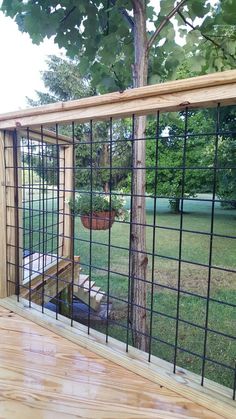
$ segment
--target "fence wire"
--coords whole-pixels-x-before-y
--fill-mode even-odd
[[[150,363],[153,356],[158,356],[172,363],[174,374],[180,366],[201,375],[200,383],[204,385],[205,378],[211,378],[231,388],[235,399],[235,359],[236,355],[235,336],[235,290],[236,268],[235,248],[236,231],[235,227],[236,205],[234,186],[236,170],[235,146],[236,142],[235,107],[221,107],[219,103],[215,109],[185,110],[179,113],[166,113],[147,116],[146,138],[137,138],[135,134],[136,116],[120,120],[94,121],[84,124],[55,125],[52,129],[55,135],[54,143],[47,143],[44,127],[40,126],[40,140],[33,139],[29,127],[22,138],[16,131],[13,146],[5,146],[5,153],[12,153],[14,165],[6,164],[6,170],[14,170],[14,183],[8,184],[7,189],[14,188],[15,202],[7,208],[16,210],[15,222],[6,226],[17,231],[15,244],[8,243],[8,248],[14,249],[15,259],[8,258],[8,265],[15,266],[16,295],[28,299],[30,307],[34,302],[40,305],[42,312],[47,308],[55,311],[56,319],[61,312],[71,318],[71,327],[76,319],[86,324],[90,334],[91,327],[103,332],[107,343],[110,335],[125,342],[127,352],[135,343],[135,334],[145,335],[147,356]],[[106,197],[108,204],[107,211],[111,216],[115,200],[122,199],[125,210],[107,230],[93,230],[92,224],[96,217],[94,203],[98,197]],[[138,196],[146,204],[146,219],[144,223],[146,238],[146,250],[133,249],[134,206]],[[90,207],[89,228],[84,227],[79,218],[85,214],[70,209],[67,200],[69,196],[73,208],[80,194]],[[148,258],[147,277],[133,277],[132,256],[135,253]],[[146,172],[146,194],[135,194],[133,190],[134,173]],[[146,140],[146,157],[144,165],[134,165],[134,149],[138,142]],[[135,329],[133,319],[135,309],[144,310],[147,319],[145,331]],[[134,292],[134,282],[146,284],[147,296],[142,305],[136,303]],[[69,136],[68,146],[60,145],[60,133]],[[65,149],[72,149],[72,164],[68,164]],[[70,188],[66,187],[67,175],[73,179]],[[65,254],[65,243],[69,243],[69,252]]]

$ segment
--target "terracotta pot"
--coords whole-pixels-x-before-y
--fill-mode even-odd
[[[95,212],[91,214],[87,215],[82,215],[81,217],[81,221],[84,227],[88,229],[97,230],[106,230],[110,228],[113,224],[115,220],[115,211],[110,211],[112,212],[106,211],[103,211],[99,212]]]

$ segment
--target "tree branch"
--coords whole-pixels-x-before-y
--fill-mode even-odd
[[[119,12],[120,12],[131,28],[133,32],[134,25],[134,22],[132,16],[130,16],[126,9],[122,7],[118,7]],[[113,6],[117,5],[116,4],[116,0],[110,0]]]
[[[132,16],[129,15],[125,8],[121,7],[118,8],[118,9],[121,14],[122,14],[124,18],[128,23],[132,30],[133,30],[134,26],[134,22]],[[71,12],[72,14],[76,8],[76,6],[75,6],[70,10],[68,12],[63,18],[60,23],[64,23],[66,19],[70,16]],[[116,0],[110,0],[112,5],[115,6],[116,4]]]
[[[181,0],[171,11],[163,20],[159,26],[157,27],[155,31],[151,37],[148,42],[147,48],[148,52],[150,48],[151,48],[157,37],[161,31],[169,21],[179,10],[187,1],[188,0]]]
[[[229,56],[235,60],[235,58],[232,54],[226,53],[223,47],[217,42],[213,39],[207,35],[201,32],[201,30],[196,26],[195,26],[185,18],[185,17],[178,9],[178,13],[181,18],[186,25],[190,27],[194,30],[199,30],[203,38],[204,38],[209,41],[217,47],[221,49],[223,53],[225,58],[227,59],[228,57],[226,56]]]
[[[70,16],[71,12],[72,14],[76,8],[76,6],[75,6],[67,12],[65,16],[61,19],[60,23],[64,23],[66,19]]]

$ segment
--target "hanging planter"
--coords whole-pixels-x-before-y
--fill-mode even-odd
[[[98,212],[94,212],[88,215],[82,215],[81,217],[81,221],[84,227],[88,229],[97,230],[105,230],[110,229],[113,224],[114,223],[116,214],[115,211],[110,211],[112,212],[106,211],[102,211]]]
[[[88,229],[97,230],[106,230],[111,228],[116,218],[124,219],[127,212],[123,207],[124,201],[122,197],[118,195],[113,195],[101,193],[84,193],[76,196],[75,201],[70,200],[69,205],[74,215],[80,216],[83,226]]]

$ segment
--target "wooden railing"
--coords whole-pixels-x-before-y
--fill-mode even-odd
[[[53,297],[66,288],[70,288],[69,295],[77,294],[82,286],[80,280],[76,282],[74,278],[74,272],[82,261],[75,260],[73,220],[67,201],[75,192],[74,184],[75,156],[74,151],[76,143],[73,136],[58,134],[57,129],[53,131],[49,128],[58,124],[83,123],[144,115],[149,115],[161,112],[179,112],[194,109],[202,109],[211,107],[236,105],[236,70],[183,80],[164,83],[126,91],[122,93],[114,93],[62,103],[58,103],[9,113],[0,116],[0,217],[2,228],[0,244],[0,298],[4,299],[13,295],[18,295],[18,303],[12,300],[9,304],[22,313],[24,309],[20,297],[27,295],[20,292],[24,288],[29,287],[27,297],[32,308],[37,300],[43,307],[44,294],[53,293]],[[58,153],[58,188],[57,193],[58,233],[57,260],[56,271],[51,268],[48,282],[47,277],[46,264],[36,281],[32,276],[28,285],[24,285],[23,243],[22,204],[22,175],[20,138],[25,138],[28,142],[39,144],[43,153],[45,145],[56,147]],[[160,362],[153,355],[154,373],[150,372],[150,368],[145,360],[145,355],[136,350],[132,349],[136,361],[124,360],[120,344],[113,342],[113,355],[108,351],[114,361],[116,356],[119,362],[134,370],[138,369],[144,376],[154,375],[152,379],[160,382],[160,375],[157,379],[158,370],[167,368],[164,364],[160,367]],[[214,395],[213,390],[224,395],[220,398],[222,403],[232,395],[232,391],[209,382],[210,393],[205,392],[202,396],[202,404],[207,405]],[[181,373],[186,379],[186,384],[191,387],[189,397],[197,398],[196,384],[188,384],[197,378],[184,370],[176,368],[177,376],[173,389],[181,378]],[[95,340],[90,344],[107,357],[106,349],[101,349],[101,335],[95,333]],[[170,386],[170,368],[168,373],[163,373],[162,380]],[[45,321],[45,327],[56,327],[51,318]],[[90,293],[93,289],[89,277],[88,288],[89,293],[88,302],[92,303]],[[34,293],[38,294],[43,286],[42,299],[34,299]],[[56,288],[50,281],[54,275],[57,279]],[[228,401],[229,416],[234,402]],[[179,299],[180,285],[175,289]],[[182,384],[181,390],[184,394],[187,388]],[[42,323],[42,316],[39,321],[36,314],[35,321]],[[59,266],[61,260],[68,265]],[[72,332],[68,332],[67,336],[71,339]],[[116,355],[114,349],[117,344],[118,351]],[[208,305],[210,290],[206,299]],[[235,383],[232,387],[235,397]],[[208,325],[201,329],[206,332]],[[67,294],[69,300],[68,305],[73,304]],[[83,341],[85,346],[91,343]],[[73,280],[69,279],[72,271]],[[223,412],[226,406],[218,411]],[[36,288],[30,289],[31,285]]]
[[[139,115],[149,114],[158,110],[163,111],[179,111],[187,106],[190,108],[196,108],[216,106],[219,102],[223,105],[230,105],[235,104],[236,74],[236,70],[230,71],[192,78],[143,87],[125,91],[122,93],[114,93],[67,102],[63,102],[9,113],[0,115],[0,130],[8,130],[39,126],[72,121],[81,122],[106,119],[109,117],[117,118],[130,116],[134,114]]]

